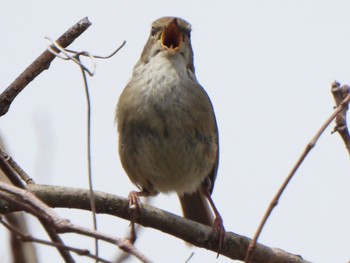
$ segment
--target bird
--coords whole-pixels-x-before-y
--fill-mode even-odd
[[[191,25],[184,19],[177,17],[162,17],[152,23],[150,34],[139,60],[134,67],[131,77],[121,94],[118,101],[115,114],[115,119],[119,136],[119,154],[122,165],[132,183],[138,187],[139,191],[131,191],[129,195],[130,208],[140,208],[140,197],[154,196],[160,193],[168,193],[175,192],[179,197],[184,217],[202,224],[214,227],[215,232],[219,234],[219,247],[222,247],[225,231],[222,219],[211,197],[218,169],[219,155],[219,140],[217,123],[212,103],[207,93],[197,80],[195,73],[193,52],[191,42]]]

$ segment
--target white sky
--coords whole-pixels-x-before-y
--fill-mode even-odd
[[[132,68],[138,60],[149,33],[151,23],[160,16],[170,15],[182,17],[192,24],[192,39],[197,77],[211,97],[216,113],[220,134],[220,166],[213,197],[223,217],[226,230],[252,237],[270,201],[310,139],[332,112],[334,104],[330,90],[330,83],[335,79],[343,83],[350,83],[350,43],[349,16],[350,2],[317,0],[299,1],[237,1],[178,1],[174,2],[154,1],[14,1],[3,2],[0,12],[0,33],[1,37],[0,90],[5,89],[48,45],[45,36],[55,39],[80,19],[88,16],[93,25],[70,47],[77,50],[85,50],[102,55],[108,54],[125,40],[127,44],[116,56],[107,61],[99,61],[96,76],[89,80],[93,110],[93,168],[95,189],[127,197],[129,190],[136,189],[129,181],[118,160],[116,131],[113,121],[116,102],[131,74]],[[56,59],[48,71],[44,72],[19,95],[6,115],[0,119],[0,129],[15,160],[39,183],[87,188],[85,140],[86,109],[82,80],[77,66]],[[349,246],[350,226],[349,200],[350,170],[349,157],[338,134],[331,135],[331,125],[297,173],[268,222],[259,241],[268,246],[277,247],[315,262],[346,262],[350,260]],[[216,254],[202,249],[188,248],[182,241],[151,229],[145,229],[137,242],[137,247],[156,262],[184,262],[194,250],[193,262],[229,262],[223,255],[216,260]],[[128,221],[101,215],[99,222],[100,229],[122,237],[128,225]],[[155,206],[179,214],[180,210],[176,195],[160,195],[152,200]],[[91,226],[91,216],[86,212],[59,209],[59,213],[77,223]],[[59,258],[55,249],[38,246],[42,263],[48,258]],[[93,240],[86,242],[69,234],[65,240],[72,245],[92,248]],[[116,252],[112,246],[102,247],[101,256],[111,259]],[[32,231],[38,236],[46,237],[39,231],[41,227],[33,220]],[[7,257],[5,246],[0,246],[0,258]],[[78,262],[92,262],[86,258],[76,257]],[[0,243],[5,242],[1,234]]]

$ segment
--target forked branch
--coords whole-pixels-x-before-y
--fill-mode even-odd
[[[19,75],[4,91],[0,96],[0,117],[6,114],[11,104],[16,97],[33,79],[37,77],[40,73],[49,68],[50,63],[57,57],[47,50],[45,50],[40,56]],[[91,24],[88,18],[84,18],[77,23],[69,29],[56,41],[60,46],[65,47],[69,46],[72,42],[84,32]]]

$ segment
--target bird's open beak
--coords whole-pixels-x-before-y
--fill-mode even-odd
[[[182,45],[183,41],[183,35],[179,28],[176,17],[174,18],[163,32],[162,31],[161,38],[161,42],[162,46],[169,50],[174,51],[176,51],[180,49]]]

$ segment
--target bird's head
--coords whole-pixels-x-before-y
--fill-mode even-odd
[[[180,18],[174,17],[163,17],[153,22],[149,38],[145,46],[141,56],[142,63],[147,63],[154,57],[161,54],[169,57],[176,56],[182,56],[186,62],[187,66],[194,71],[193,64],[193,53],[190,36],[191,34],[191,25],[186,21]]]

